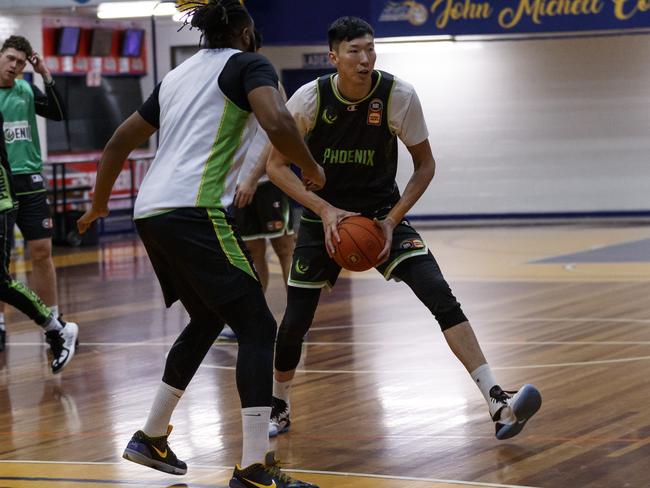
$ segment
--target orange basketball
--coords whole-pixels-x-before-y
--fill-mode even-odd
[[[385,244],[385,239],[381,230],[371,219],[360,216],[354,216],[344,219],[338,226],[338,230],[341,240],[338,244],[335,241],[336,252],[333,257],[336,262],[343,268],[353,271],[365,271],[377,265],[378,261],[378,257]]]

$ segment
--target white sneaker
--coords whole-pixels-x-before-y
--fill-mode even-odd
[[[527,422],[539,409],[542,403],[542,398],[540,392],[532,385],[526,384],[516,392],[508,392],[504,391],[498,386],[494,386],[490,391],[490,404],[489,406],[490,414],[495,422],[495,436],[500,440],[508,439],[518,434],[524,427]]]
[[[77,324],[73,322],[66,322],[62,329],[49,331],[45,333],[46,341],[50,346],[52,352],[53,358],[51,365],[52,373],[56,374],[62,370],[72,359],[75,353],[78,340],[79,329]]]

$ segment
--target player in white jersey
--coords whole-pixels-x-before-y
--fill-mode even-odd
[[[273,351],[276,325],[266,303],[253,264],[225,209],[232,203],[238,170],[250,143],[255,118],[276,148],[301,167],[305,186],[314,189],[324,186],[324,174],[308,151],[277,88],[277,75],[267,59],[254,52],[253,21],[239,0],[208,0],[188,3],[192,14],[191,25],[202,31],[205,48],[166,75],[145,104],[116,130],[102,154],[91,208],[77,221],[81,233],[96,219],[108,215],[109,194],[128,154],[159,130],[160,146],[139,191],[134,212],[137,229],[159,279],[167,307],[179,299],[190,315],[190,321],[168,352],[165,370],[144,427],[134,434],[123,454],[126,459],[173,474],[184,474],[188,467],[168,448],[169,420],[180,398],[226,321],[236,333],[239,345],[236,373],[237,386],[242,405],[243,445],[241,463],[235,467],[229,488],[275,487],[280,488],[311,488],[315,485],[293,479],[281,472],[270,448],[267,433],[271,407]],[[332,227],[346,212],[328,212]]]

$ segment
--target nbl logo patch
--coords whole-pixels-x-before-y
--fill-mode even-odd
[[[369,104],[367,121],[368,125],[372,125],[379,126],[381,125],[383,110],[383,102],[380,98],[376,98],[371,100]]]

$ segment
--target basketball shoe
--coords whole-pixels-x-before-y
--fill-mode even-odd
[[[274,396],[272,398],[272,408],[269,426],[269,437],[274,437],[281,433],[288,432],[291,423],[290,418],[290,409],[288,403]]]
[[[150,437],[140,430],[133,435],[123,453],[123,458],[133,462],[139,464],[164,472],[177,475],[184,475],[187,471],[187,467],[186,463],[178,459],[169,446],[167,439],[171,432],[173,427],[169,424],[166,435],[158,437]]]
[[[229,488],[318,488],[318,486],[310,483],[292,478],[280,469],[279,462],[275,458],[274,452],[272,450],[266,454],[264,464],[259,463],[255,463],[243,469],[237,465],[234,469],[233,475],[229,483]]]
[[[74,356],[78,342],[78,337],[79,329],[77,324],[73,322],[63,323],[63,328],[56,330],[45,332],[46,341],[50,346],[52,357],[51,367],[52,373],[56,374],[60,372],[64,367],[68,365]]]
[[[496,384],[490,391],[490,402],[489,406],[490,414],[495,424],[495,434],[497,439],[502,440],[511,438],[518,434],[524,427],[527,422],[539,409],[542,403],[542,398],[540,393],[533,385],[527,384],[516,392],[510,391],[504,391]],[[510,408],[510,414],[504,418],[502,414],[506,408]]]

